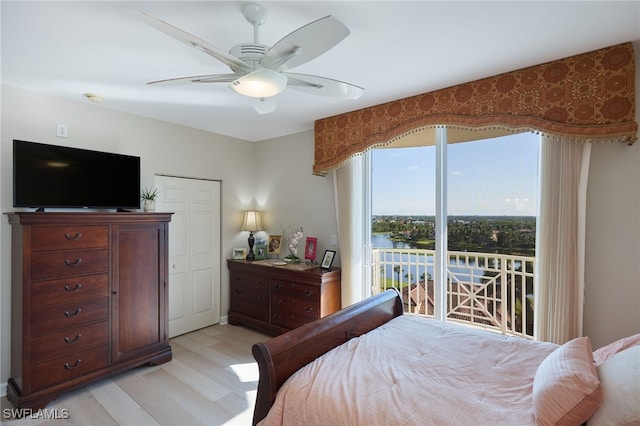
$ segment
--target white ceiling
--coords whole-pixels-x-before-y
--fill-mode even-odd
[[[640,1],[536,1],[469,2],[449,1],[263,1],[269,12],[268,20],[260,27],[260,43],[271,45],[300,26],[330,14],[342,21],[352,32],[347,38],[323,55],[290,71],[322,76],[355,84],[367,90],[358,100],[329,99],[288,89],[276,97],[278,106],[274,113],[258,115],[247,98],[233,92],[224,83],[163,87],[145,85],[150,81],[176,77],[230,72],[228,68],[209,56],[173,39],[144,23],[137,12],[143,10],[180,28],[226,51],[236,44],[253,41],[253,27],[243,18],[240,1],[156,1],[138,2],[116,1],[90,1],[42,2],[1,0],[2,34],[2,83],[87,103],[82,93],[95,92],[106,98],[100,107],[123,111],[252,141],[263,140],[311,129],[316,119],[390,101],[628,41],[640,40]]]

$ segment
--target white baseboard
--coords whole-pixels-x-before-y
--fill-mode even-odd
[[[0,397],[4,397],[6,396],[7,386],[7,382],[3,382],[1,383],[0,384]]]
[[[228,323],[228,317],[226,314],[225,316],[221,316],[219,322],[220,325],[227,325]]]

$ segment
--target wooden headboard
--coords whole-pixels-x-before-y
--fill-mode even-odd
[[[287,379],[297,370],[330,350],[354,337],[358,337],[398,316],[402,315],[403,311],[401,294],[393,288],[352,305],[328,316],[312,322],[266,341],[254,344],[251,350],[259,368],[259,380],[253,420],[254,425],[265,417],[273,404],[278,390]]]

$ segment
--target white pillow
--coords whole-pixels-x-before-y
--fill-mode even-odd
[[[633,346],[616,354],[597,367],[598,374],[603,388],[603,400],[598,409],[588,421],[588,426],[612,425],[621,426],[640,425],[640,346]]]

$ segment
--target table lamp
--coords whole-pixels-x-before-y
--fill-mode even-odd
[[[249,250],[245,260],[253,261],[255,257],[253,250],[255,240],[253,232],[261,231],[264,229],[261,222],[260,216],[260,212],[256,211],[244,211],[244,220],[240,231],[249,231],[250,233],[248,240]]]

